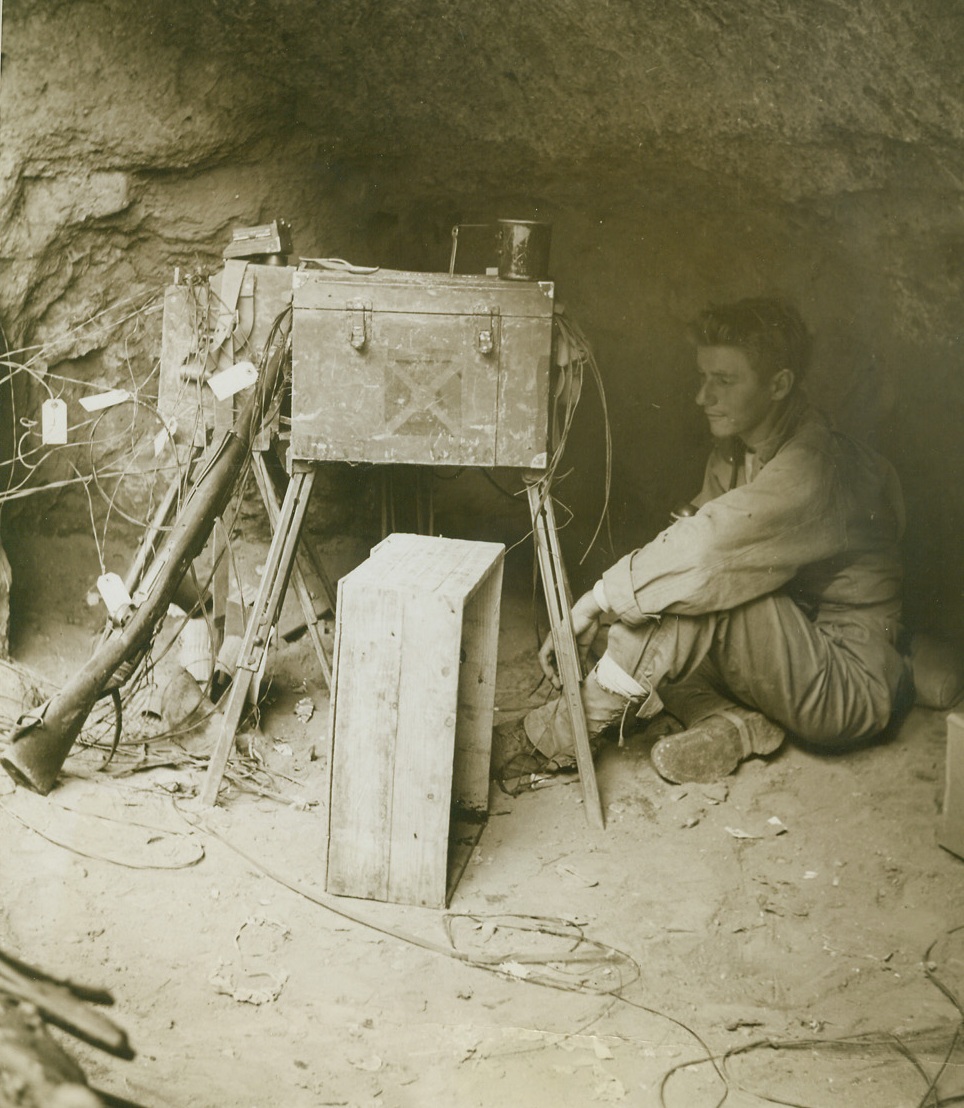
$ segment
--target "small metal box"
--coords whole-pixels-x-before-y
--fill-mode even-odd
[[[223,252],[224,259],[259,257],[269,255],[288,256],[292,250],[290,225],[284,220],[276,220],[268,224],[235,228],[232,232],[232,240]]]
[[[295,460],[546,468],[548,404],[554,287],[551,282],[508,282],[492,277],[380,270],[374,273],[298,270],[294,276],[293,365],[290,457]]]

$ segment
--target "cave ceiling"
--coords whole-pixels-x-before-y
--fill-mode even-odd
[[[428,196],[450,193],[551,194],[557,202],[580,202],[600,190],[661,205],[798,203],[842,194],[891,191],[958,194],[964,184],[964,109],[960,60],[964,55],[964,4],[959,0],[604,0],[161,0],[5,0],[3,48],[7,73],[31,70],[9,99],[5,127],[20,118],[28,148],[32,108],[55,120],[26,158],[43,169],[89,154],[106,167],[165,170],[228,164],[288,144],[332,165],[359,168],[374,181],[401,183]]]
[[[311,136],[331,157],[445,188],[456,178],[503,191],[533,191],[569,179],[575,189],[596,187],[603,173],[609,186],[643,190],[657,202],[674,203],[715,192],[724,203],[755,195],[786,202],[847,192],[890,189],[958,190],[964,180],[964,119],[960,60],[964,55],[964,5],[946,0],[739,0],[543,0],[539,3],[448,0],[167,0],[135,7],[154,40],[240,73],[259,85],[262,124],[277,132]]]

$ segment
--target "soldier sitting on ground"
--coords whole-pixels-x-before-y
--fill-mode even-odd
[[[774,754],[788,733],[825,750],[844,750],[880,733],[913,692],[908,667],[896,646],[900,625],[902,499],[896,474],[884,459],[836,430],[802,395],[801,384],[809,361],[810,335],[795,309],[780,300],[750,299],[705,310],[692,327],[699,377],[697,398],[715,441],[701,490],[690,509],[651,542],[619,559],[571,609],[577,641],[585,652],[603,624],[611,622],[606,649],[580,688],[593,749],[601,736],[632,716],[651,721],[665,709],[680,727],[656,741],[651,757],[658,774],[671,782],[714,781],[733,772],[745,758]],[[529,775],[573,767],[574,741],[565,698],[552,700],[514,723],[499,725],[493,739],[493,775],[507,787]],[[551,638],[538,654],[544,673],[559,687]]]

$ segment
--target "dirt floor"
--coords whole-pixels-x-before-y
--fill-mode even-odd
[[[916,708],[892,742],[847,756],[827,759],[791,747],[769,762],[753,761],[723,785],[675,787],[657,778],[640,737],[605,749],[597,766],[607,828],[589,829],[577,779],[514,798],[493,790],[488,823],[446,912],[328,896],[324,890],[327,694],[304,637],[276,650],[257,743],[266,768],[229,789],[217,809],[200,808],[195,796],[204,768],[170,738],[125,747],[111,772],[98,773],[102,750],[70,757],[61,784],[45,799],[0,780],[0,947],[57,975],[109,988],[138,1056],[125,1063],[66,1039],[94,1085],[147,1108],[312,1108],[323,1107],[583,1108],[597,1104],[693,1108],[771,1104],[871,1106],[875,1108],[953,1103],[964,1096],[964,1048],[959,1042],[964,960],[964,863],[936,845],[945,749],[945,716]],[[86,600],[99,565],[80,535],[22,534],[11,557],[18,575],[15,657],[55,682],[64,680],[86,657],[103,615]],[[530,595],[510,578],[503,599],[497,702],[503,719],[540,699]],[[179,764],[130,773],[143,751]],[[185,751],[204,752],[189,736]]]

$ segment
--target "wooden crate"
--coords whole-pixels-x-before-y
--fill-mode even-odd
[[[330,726],[328,851],[326,886],[329,892],[390,902],[444,907],[487,817],[503,545],[396,533],[375,547],[370,558],[338,583]]]
[[[946,773],[944,799],[938,837],[939,844],[960,857],[964,858],[964,715],[952,712],[947,718]]]
[[[548,399],[554,293],[552,282],[511,282],[496,278],[383,270],[365,276],[331,271],[297,271],[293,291],[291,458],[303,460],[440,465],[498,466],[543,469],[547,466]]]

